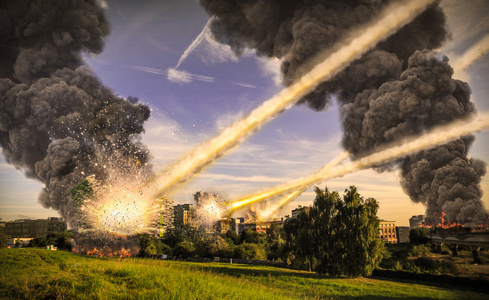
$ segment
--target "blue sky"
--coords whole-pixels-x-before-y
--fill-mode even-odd
[[[227,47],[206,38],[191,52],[177,69],[194,75],[186,82],[175,82],[168,79],[167,70],[175,67],[185,50],[201,32],[210,17],[196,1],[189,0],[167,1],[106,1],[108,18],[113,31],[107,38],[104,52],[97,56],[86,55],[87,63],[104,84],[122,97],[135,96],[152,109],[152,116],[146,124],[143,139],[152,152],[155,172],[176,161],[197,145],[217,135],[221,130],[253,109],[281,89],[279,81],[279,62],[258,58],[250,50],[238,59]],[[327,111],[315,112],[304,106],[295,106],[280,115],[228,154],[212,164],[171,195],[176,203],[190,202],[195,191],[217,192],[231,199],[309,175],[342,152],[340,145],[341,131],[337,105],[333,105]],[[424,206],[412,202],[400,188],[398,172],[377,173],[370,170],[363,170],[350,175],[323,183],[319,186],[341,191],[354,183],[363,196],[376,198],[380,204],[379,218],[396,221],[400,225],[408,225],[409,216],[424,213]],[[42,187],[41,183],[28,179],[0,158],[0,218],[7,220],[22,218],[42,218],[59,215],[55,211],[42,208],[37,202],[37,196]],[[468,2],[443,1],[453,39],[440,50],[454,60],[489,31],[489,2],[473,0]],[[459,75],[468,80],[473,92],[472,99],[479,111],[489,111],[488,87],[489,59],[487,55],[467,70],[466,74]],[[489,162],[489,132],[479,133],[471,152],[472,156]],[[311,205],[315,195],[311,189],[281,210],[278,215],[286,215],[298,205]],[[484,204],[489,207],[489,181],[485,175],[482,186],[485,191]]]

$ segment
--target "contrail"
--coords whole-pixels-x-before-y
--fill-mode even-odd
[[[213,21],[213,17],[211,17],[206,24],[200,33],[195,39],[184,52],[182,55],[174,68],[175,69],[179,68],[179,67],[188,56],[191,52],[193,52],[196,47],[202,42],[205,37],[205,34],[209,31],[209,27],[212,21]]]
[[[431,148],[469,134],[485,130],[489,127],[489,113],[480,116],[477,120],[467,123],[461,120],[438,127],[426,134],[421,136],[409,139],[380,151],[334,168],[327,168],[327,166],[310,176],[302,178],[294,182],[282,185],[268,191],[233,201],[227,204],[229,209],[232,211],[245,206],[264,199],[295,190],[304,189],[328,179],[340,177],[358,170],[366,168],[383,163],[418,152],[424,149]]]
[[[455,61],[452,66],[455,74],[456,74],[464,70],[475,62],[489,52],[489,35],[485,35],[479,42],[474,45],[464,53],[462,57]]]
[[[378,43],[394,33],[426,9],[434,0],[416,0],[414,1],[407,1],[403,4],[396,4],[388,7],[380,20],[369,27],[361,34],[317,65],[309,72],[293,84],[266,101],[244,118],[236,122],[230,127],[226,129],[219,135],[195,149],[167,171],[156,175],[152,182],[156,181],[159,191],[155,196],[159,197],[173,189],[180,183],[184,182],[193,174],[199,171],[206,165],[222,155],[228,150],[235,146],[281,112],[287,109],[297,102],[302,97],[314,89],[319,83],[330,79],[336,74],[345,68],[354,60],[360,57]]]

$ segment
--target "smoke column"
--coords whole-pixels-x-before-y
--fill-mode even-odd
[[[407,136],[419,134],[436,126],[475,114],[475,109],[470,99],[470,89],[466,83],[452,79],[453,71],[444,55],[433,50],[441,47],[448,36],[445,26],[445,16],[436,0],[423,12],[390,37],[379,43],[328,81],[324,82],[301,98],[301,102],[318,111],[326,109],[333,98],[339,102],[343,129],[342,146],[357,159],[374,152],[384,145]],[[246,48],[253,48],[261,56],[281,59],[284,84],[289,86],[316,63],[315,57],[322,52],[333,52],[341,46],[340,41],[348,37],[353,29],[361,30],[389,4],[396,1],[344,1],[338,0],[248,1],[200,0],[201,4],[214,19],[211,25],[211,31],[218,42],[228,44],[238,55]],[[443,212],[447,214],[447,221],[466,224],[486,222],[488,217],[481,201],[480,179],[485,173],[485,162],[467,157],[473,138],[467,137],[418,154],[413,154],[398,161],[374,166],[378,171],[385,171],[397,167],[401,167],[401,185],[413,201],[426,204],[428,221],[437,222],[437,217],[429,221],[429,216]]]
[[[174,189],[179,184],[186,181],[192,175],[236,145],[257,130],[265,123],[295,103],[302,97],[311,91],[322,81],[330,79],[337,73],[346,67],[353,60],[360,57],[379,42],[386,38],[425,10],[431,1],[416,0],[418,1],[409,1],[403,5],[394,5],[387,7],[384,16],[359,35],[354,37],[345,45],[341,47],[291,85],[283,90],[254,110],[246,117],[236,122],[216,137],[198,147],[188,155],[178,162],[165,173],[158,174],[149,184],[158,184],[159,192],[154,196],[157,198]]]
[[[459,140],[461,136],[466,136],[471,133],[486,130],[489,126],[489,115],[487,114],[476,120],[471,122],[457,121],[437,127],[430,132],[420,136],[407,138],[400,142],[395,143],[384,148],[372,154],[338,166],[333,168],[326,166],[319,171],[307,177],[301,178],[296,181],[276,187],[265,192],[229,202],[227,206],[232,211],[262,200],[274,196],[293,191],[293,193],[283,198],[281,202],[284,205],[283,201],[292,200],[291,196],[301,190],[328,179],[337,178],[356,171],[362,169],[385,163],[396,159],[411,155],[420,151],[429,151],[433,149],[438,149],[438,145],[454,140]],[[474,215],[476,218],[485,216],[485,211],[479,211]],[[276,206],[271,209],[278,209]],[[474,222],[473,225],[479,225]]]
[[[109,170],[117,170],[117,175],[142,176],[150,171],[147,162],[149,153],[139,140],[139,134],[143,132],[143,122],[149,118],[149,108],[138,103],[138,98],[130,97],[126,100],[116,96],[107,88],[102,85],[83,61],[81,52],[100,54],[104,45],[103,39],[110,31],[104,12],[94,0],[51,1],[37,0],[29,1],[8,0],[0,2],[0,38],[0,145],[7,162],[24,172],[26,176],[43,182],[45,186],[38,199],[44,207],[56,209],[71,226],[76,228],[74,203],[69,195],[70,189],[82,179],[93,173],[100,181],[110,180]]]

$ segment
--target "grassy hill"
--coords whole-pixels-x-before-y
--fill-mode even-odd
[[[49,251],[41,249],[0,249],[0,299],[136,299],[300,299],[395,298],[468,299],[487,299],[489,295],[485,294],[413,283],[364,278],[333,278],[312,273],[272,267],[217,263],[196,263],[127,258],[123,259],[86,257],[63,251]]]

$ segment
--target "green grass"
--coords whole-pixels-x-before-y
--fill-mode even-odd
[[[151,260],[147,259],[125,259],[85,257],[62,251],[50,251],[39,249],[0,249],[0,299],[186,299],[296,299],[403,298],[460,299],[487,299],[488,295],[425,285],[364,278],[355,279],[320,276],[313,273],[272,267],[217,263],[197,263]]]

